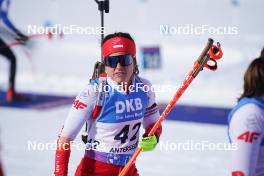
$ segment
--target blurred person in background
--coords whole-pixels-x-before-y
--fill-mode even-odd
[[[237,150],[233,151],[232,150],[231,171],[230,175],[235,176],[264,176],[264,47],[261,52],[261,56],[253,60],[248,67],[244,75],[244,87],[242,95],[238,98],[238,103],[233,109],[229,115],[229,137],[232,143],[237,143]]]
[[[9,103],[16,101],[24,100],[27,98],[20,94],[16,94],[15,85],[15,80],[16,76],[17,64],[16,57],[8,45],[4,40],[3,38],[4,38],[6,34],[0,31],[0,55],[4,56],[10,63],[8,89],[6,95],[6,101]],[[8,16],[8,12],[10,3],[10,0],[0,0],[0,26],[5,25],[3,27],[7,28],[8,32],[12,35],[14,39],[18,41],[20,44],[25,45],[29,38],[25,35],[20,32],[13,24],[9,18]]]

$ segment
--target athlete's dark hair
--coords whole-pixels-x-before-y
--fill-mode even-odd
[[[112,38],[119,37],[124,37],[133,41],[134,41],[134,40],[129,33],[117,32],[116,32],[112,34],[107,34],[109,35],[105,36],[102,42],[102,45],[108,40]],[[137,74],[135,75],[139,74],[139,71],[136,59],[134,59],[134,74]]]
[[[244,89],[242,95],[237,99],[239,100],[245,97],[259,97],[264,95],[264,47],[261,52],[261,53],[260,57],[257,58],[252,61],[248,67],[244,75]]]

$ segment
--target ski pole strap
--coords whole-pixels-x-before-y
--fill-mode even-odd
[[[102,108],[104,101],[105,95],[104,88],[106,84],[106,73],[100,73],[99,76],[99,82],[98,93],[96,103],[92,113],[92,119],[94,119],[95,120],[99,115],[102,109]]]
[[[217,70],[217,60],[221,59],[223,55],[223,53],[219,42],[217,42],[217,45],[212,45],[212,46],[209,51],[210,58],[207,62],[205,66],[207,68],[213,71]]]
[[[217,45],[213,45],[210,50],[209,53],[212,59],[218,60],[222,58],[223,54],[220,43],[218,42],[217,41]]]
[[[210,70],[215,71],[217,68],[217,61],[211,58],[210,57],[205,66],[205,67],[209,69]]]

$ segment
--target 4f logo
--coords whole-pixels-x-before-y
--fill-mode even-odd
[[[247,131],[243,133],[239,136],[238,137],[239,140],[244,140],[244,141],[249,143],[253,143],[254,140],[257,140],[260,134],[260,133],[253,132]]]
[[[79,109],[83,109],[88,106],[84,103],[78,100],[75,100],[73,104],[74,108],[78,110]]]

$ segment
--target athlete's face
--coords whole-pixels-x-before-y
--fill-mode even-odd
[[[111,79],[120,84],[121,83],[128,83],[128,85],[131,81],[131,80],[133,73],[134,67],[134,63],[132,60],[131,64],[128,58],[126,58],[127,60],[126,66],[122,66],[120,62],[117,63],[116,67],[112,67],[107,64],[106,65],[105,69],[107,74]],[[119,52],[111,54],[109,58],[112,56],[122,56],[128,54],[123,52],[122,52]],[[121,57],[120,59],[122,59]]]

